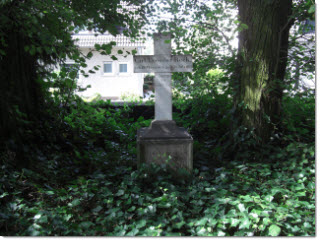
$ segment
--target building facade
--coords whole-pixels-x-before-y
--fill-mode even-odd
[[[91,97],[97,94],[100,94],[102,99],[120,100],[122,96],[143,96],[143,79],[144,75],[133,73],[133,58],[132,51],[135,51],[137,55],[143,54],[145,47],[143,41],[135,41],[133,42],[122,34],[115,36],[107,33],[95,36],[94,32],[86,31],[82,31],[79,33],[72,36],[76,44],[84,55],[86,55],[91,51],[94,55],[86,62],[87,67],[82,69],[87,73],[95,67],[93,66],[99,66],[99,70],[89,74],[88,78],[79,73],[78,78],[78,84],[82,89],[89,85],[92,86],[91,87],[82,92],[78,92],[77,94],[86,98]],[[103,55],[98,51],[95,50],[95,44],[109,44],[113,40],[116,44],[112,49],[111,55]],[[75,63],[67,60],[66,65],[72,65]]]

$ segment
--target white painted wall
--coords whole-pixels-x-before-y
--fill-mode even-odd
[[[85,91],[76,93],[81,96],[88,97],[92,96],[98,93],[105,98],[120,99],[121,95],[124,94],[128,95],[129,93],[136,95],[143,96],[143,74],[139,74],[133,73],[133,55],[127,55],[126,51],[132,52],[133,49],[136,49],[140,55],[142,50],[135,47],[114,47],[112,51],[111,55],[103,55],[96,51],[93,52],[93,57],[86,61],[87,67],[83,69],[87,72],[93,69],[94,66],[100,65],[99,70],[94,74],[90,74],[87,78],[80,74],[79,77],[78,84],[80,87],[84,87],[88,85],[92,86]],[[113,74],[104,74],[103,69],[103,62],[113,62]],[[128,63],[128,73],[119,73],[119,63]],[[89,48],[81,48],[82,53],[86,55],[89,51]],[[124,54],[121,55],[117,54],[118,50],[122,50]],[[112,55],[118,58],[118,60],[112,60]]]

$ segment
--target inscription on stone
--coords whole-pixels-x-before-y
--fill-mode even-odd
[[[171,80],[172,72],[192,72],[192,55],[171,55],[171,34],[154,34],[154,55],[134,56],[134,73],[146,73],[155,72],[155,119],[148,128],[142,128],[138,130],[137,137],[138,157],[139,163],[156,163],[161,164],[169,160],[170,169],[177,170],[183,169],[191,173],[193,166],[193,156],[192,152],[193,140],[191,136],[185,129],[177,127],[175,122],[172,119],[172,103]]]
[[[193,67],[192,62],[192,56],[190,55],[174,55],[170,56],[166,55],[141,55],[139,56],[134,56],[134,72],[137,73],[153,72],[158,73],[184,72],[191,72]]]

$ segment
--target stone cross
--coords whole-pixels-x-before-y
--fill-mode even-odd
[[[172,120],[172,95],[171,78],[172,72],[192,72],[192,55],[171,55],[171,35],[169,34],[166,35],[159,33],[154,35],[154,55],[144,55],[134,56],[134,73],[146,73],[155,72],[155,120]]]

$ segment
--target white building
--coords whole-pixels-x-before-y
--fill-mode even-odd
[[[143,96],[143,74],[139,74],[133,73],[133,58],[132,51],[135,50],[137,55],[142,55],[145,48],[143,41],[137,41],[133,42],[122,34],[115,36],[107,33],[96,36],[93,32],[87,31],[83,31],[72,36],[76,44],[84,55],[87,55],[91,50],[93,54],[92,58],[86,61],[87,67],[82,69],[87,73],[95,67],[93,66],[100,66],[99,70],[89,74],[88,78],[79,73],[78,85],[83,88],[90,84],[91,88],[77,94],[84,97],[90,97],[97,94],[100,94],[102,99],[119,100],[123,96]],[[113,47],[111,55],[101,55],[100,52],[96,51],[94,45],[97,44],[107,44],[112,41],[116,42],[116,46]],[[67,61],[66,64],[71,65],[75,63],[71,61]],[[116,57],[118,60],[113,60],[112,56]]]

